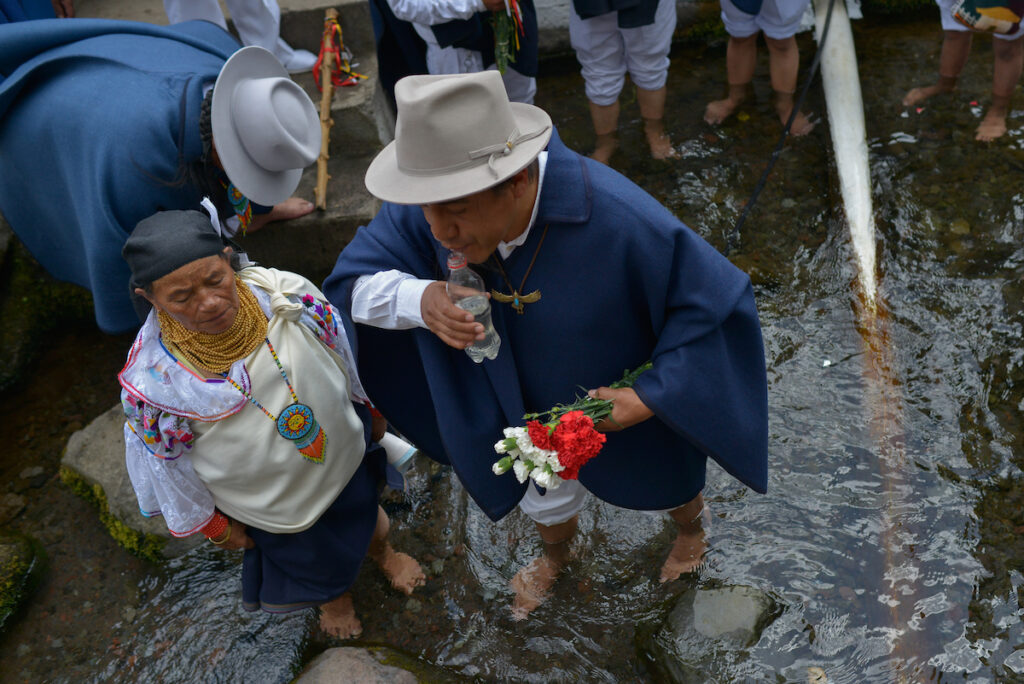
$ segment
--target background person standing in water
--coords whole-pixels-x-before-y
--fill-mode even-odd
[[[1016,23],[1006,22],[991,22],[993,41],[993,71],[991,104],[976,131],[975,140],[986,142],[997,139],[1007,132],[1006,119],[1010,110],[1010,101],[1021,75],[1024,58],[1024,28],[1017,17]],[[903,106],[914,106],[922,103],[934,95],[953,92],[957,87],[958,79],[969,56],[972,42],[972,31],[954,17],[953,0],[936,0],[939,7],[944,37],[940,56],[938,81],[931,85],[912,88],[902,100]]]

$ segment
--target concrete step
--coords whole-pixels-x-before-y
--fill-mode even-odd
[[[315,210],[310,214],[295,220],[270,225],[258,232],[236,240],[254,259],[265,266],[298,272],[319,285],[333,267],[340,251],[352,238],[357,228],[369,222],[377,212],[381,203],[364,188],[363,177],[371,157],[346,157],[338,155],[328,159],[329,178],[326,210]],[[317,167],[313,166],[305,170],[296,195],[313,201]]]

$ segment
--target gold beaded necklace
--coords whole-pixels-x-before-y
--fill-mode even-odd
[[[267,334],[268,321],[255,296],[248,287],[239,281],[236,274],[235,286],[238,293],[240,305],[232,324],[224,333],[210,334],[187,329],[177,320],[162,310],[158,310],[158,318],[163,339],[173,344],[182,357],[194,365],[218,373],[226,373],[234,362],[246,357],[262,344]]]

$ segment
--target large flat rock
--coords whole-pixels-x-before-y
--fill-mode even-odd
[[[162,517],[147,518],[141,514],[125,465],[125,449],[123,432],[124,415],[119,403],[95,419],[83,429],[74,433],[69,440],[62,461],[62,468],[81,479],[72,484],[77,492],[85,495],[100,506],[101,518],[108,513],[119,526],[106,517],[104,521],[116,540],[132,550],[140,550],[131,546],[145,542],[126,533],[124,527],[138,535],[155,537],[165,541],[160,552],[164,557],[174,557],[188,551],[204,541],[202,535],[194,535],[185,539],[174,538],[168,531]],[[89,490],[82,490],[78,484],[84,484]]]

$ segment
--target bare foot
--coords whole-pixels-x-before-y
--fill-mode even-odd
[[[955,88],[939,84],[928,86],[912,88],[904,97],[902,101],[903,106],[909,107],[916,105],[925,101],[931,97],[938,94],[951,92]]]
[[[675,580],[683,574],[696,570],[701,564],[706,549],[705,534],[698,518],[695,526],[688,526],[680,529],[672,548],[661,569],[660,582],[665,582]]]
[[[704,116],[705,123],[715,125],[721,123],[735,112],[741,101],[733,98],[727,98],[720,100],[712,101],[707,105]]]
[[[662,119],[644,119],[645,132],[653,159],[662,159],[677,158],[679,155],[673,146],[669,137],[665,132]]]
[[[407,595],[411,595],[415,588],[425,583],[425,576],[418,562],[409,555],[403,552],[396,552],[387,542],[382,553],[373,555],[375,561],[387,577],[393,587]]]
[[[294,219],[310,213],[315,207],[313,203],[298,197],[293,196],[274,206],[272,210],[265,214],[254,215],[247,231],[249,233],[255,232],[270,222]]]
[[[801,112],[797,112],[789,131],[790,135],[799,137],[807,134],[811,132],[815,126],[815,122],[811,121],[808,117]],[[779,111],[780,121],[785,125],[789,120],[792,110],[790,109],[787,111]]]
[[[988,142],[996,139],[1007,133],[1006,118],[1005,114],[1001,114],[990,109],[977,129],[975,138],[977,141]]]
[[[516,594],[511,607],[512,614],[515,620],[523,620],[549,597],[550,590],[562,568],[546,556],[542,556],[535,559],[519,570],[510,583]]]
[[[590,155],[591,158],[606,165],[610,164],[610,158],[617,148],[618,143],[616,134],[597,134],[594,151]]]
[[[360,636],[362,632],[361,622],[356,616],[350,593],[345,593],[340,597],[321,606],[320,626],[323,631],[340,639],[354,638]]]

